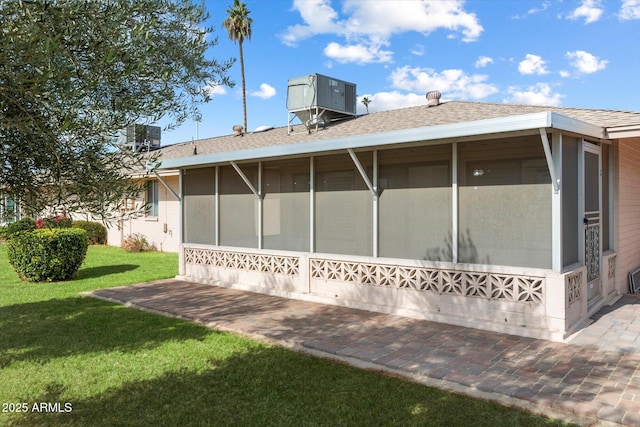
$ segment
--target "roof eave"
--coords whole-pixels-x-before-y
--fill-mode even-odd
[[[328,140],[314,141],[216,153],[190,156],[163,160],[160,169],[173,169],[193,167],[201,165],[287,156],[322,153],[332,151],[408,143],[412,142],[442,140],[479,135],[495,134],[545,128],[551,128],[563,130],[601,139],[606,137],[604,128],[567,117],[554,112],[535,113],[456,123],[353,136]]]
[[[607,128],[607,135],[609,139],[616,139],[633,138],[640,137],[640,125],[636,124],[635,125],[623,126],[619,126],[611,127]]]

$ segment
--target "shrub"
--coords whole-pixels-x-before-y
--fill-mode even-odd
[[[136,233],[126,237],[123,242],[122,248],[129,252],[155,251],[156,249],[155,245],[149,243],[144,235]]]
[[[53,217],[39,218],[36,222],[36,228],[40,229],[43,228],[70,228],[72,224],[72,220],[63,214]]]
[[[105,244],[107,240],[107,232],[105,227],[100,223],[81,220],[77,220],[72,222],[72,228],[77,228],[85,230],[87,233],[89,244]]]
[[[8,260],[21,279],[34,282],[43,281],[66,280],[71,278],[80,267],[86,255],[88,244],[86,232],[80,229],[39,229],[32,231],[26,231],[15,233],[9,241],[7,246]]]
[[[9,239],[15,234],[22,231],[33,231],[36,227],[36,223],[33,219],[29,218],[24,218],[15,222],[14,222],[7,225],[5,230],[6,238]]]
[[[0,226],[0,241],[2,241],[6,240],[6,226]]]

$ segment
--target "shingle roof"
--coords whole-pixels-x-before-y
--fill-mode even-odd
[[[302,124],[295,125],[292,134],[288,135],[288,130],[286,126],[257,133],[248,133],[241,137],[232,135],[228,135],[172,145],[162,148],[162,159],[169,159],[193,156],[194,144],[198,154],[210,154],[307,142],[319,141],[438,125],[443,125],[542,112],[555,112],[564,116],[604,128],[612,128],[622,126],[640,126],[640,112],[524,105],[482,103],[462,101],[451,101],[442,103],[436,107],[419,106],[373,113],[332,123],[323,130],[309,134]]]

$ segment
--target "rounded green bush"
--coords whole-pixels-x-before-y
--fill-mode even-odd
[[[75,220],[72,224],[72,228],[77,228],[85,230],[87,233],[89,244],[105,244],[107,239],[107,230],[101,223],[81,220]]]
[[[25,231],[14,234],[8,242],[7,249],[9,261],[21,279],[33,282],[66,280],[72,278],[80,267],[86,255],[88,244],[87,234],[84,230],[59,228],[57,229],[39,229],[32,231]]]
[[[6,226],[5,234],[7,239],[11,238],[15,234],[22,231],[31,231],[36,229],[36,223],[34,219],[28,218],[24,218],[12,223],[11,223]]]

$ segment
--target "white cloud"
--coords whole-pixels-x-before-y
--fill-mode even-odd
[[[351,62],[359,64],[391,62],[393,52],[386,50],[382,50],[380,45],[373,45],[357,44],[344,46],[332,41],[324,48],[324,54],[328,57],[340,63],[349,63]]]
[[[629,20],[640,19],[640,0],[623,0],[621,8],[618,17],[623,20]]]
[[[584,18],[586,24],[592,23],[598,21],[603,13],[604,9],[602,8],[602,4],[601,0],[583,0],[580,6],[574,10],[569,16],[568,14],[568,19],[576,20],[579,19]]]
[[[367,95],[372,101],[369,105],[369,113],[399,109],[414,106],[427,104],[427,100],[425,94],[406,93],[402,93],[398,91],[392,91],[390,92],[379,92],[372,95]],[[360,101],[357,106],[358,110],[358,114],[363,114],[366,110],[363,104]]]
[[[333,8],[330,0],[294,0],[293,9],[300,13],[303,23],[288,27],[281,37],[284,44],[292,46],[305,39],[321,34],[331,34],[344,38],[347,42],[343,45],[333,41],[325,48],[325,52],[332,53],[343,62],[353,62],[360,63],[390,61],[393,52],[381,50],[381,46],[388,46],[391,35],[414,31],[426,35],[437,30],[447,30],[464,41],[469,42],[477,40],[483,30],[475,14],[465,11],[463,0],[425,0],[421,1],[409,0],[382,0],[371,2],[356,0],[344,0],[342,11],[344,19]],[[347,48],[351,48],[356,55],[353,61],[349,60]]]
[[[283,43],[290,46],[294,46],[300,41],[314,36],[318,34],[333,33],[342,33],[342,25],[336,21],[338,14],[331,6],[331,0],[294,0],[292,9],[298,11],[305,24],[300,26],[300,24],[288,27],[286,32],[281,36]]]
[[[481,99],[499,92],[497,87],[486,82],[488,77],[484,75],[469,75],[461,70],[452,69],[439,72],[426,68],[404,66],[397,68],[390,74],[389,79],[394,90],[363,95],[372,99],[369,109],[370,113],[427,104],[426,93],[432,90],[440,90],[447,99]],[[360,101],[363,97],[359,97],[358,114],[365,113],[365,108]]]
[[[375,2],[369,2],[358,0],[347,0],[344,4],[344,12],[350,15],[345,25],[347,32],[354,34],[364,34],[384,36],[410,31],[414,31],[427,34],[439,29],[443,29],[462,34],[462,41],[475,41],[484,29],[479,23],[475,14],[466,12],[464,8],[464,1],[456,0],[443,1],[439,0],[426,0],[422,1],[408,0],[379,0]]]
[[[531,54],[527,54],[524,60],[519,63],[518,67],[518,71],[522,74],[530,75],[531,74],[543,75],[548,73],[548,70],[546,68],[546,62],[540,56]]]
[[[494,61],[492,58],[485,56],[480,56],[476,62],[474,63],[475,68],[483,68],[490,64],[494,63]]]
[[[269,85],[263,82],[260,86],[260,90],[259,91],[255,91],[250,93],[250,96],[257,97],[264,99],[268,99],[276,95],[276,89]]]
[[[532,15],[543,12],[548,9],[551,5],[551,1],[543,1],[540,7],[534,7],[532,8],[527,11],[525,16],[517,15],[512,18],[514,19],[521,19],[526,17],[526,15]]]
[[[418,93],[423,95],[432,90],[438,90],[445,94],[448,98],[467,99],[482,99],[499,91],[496,86],[485,82],[489,76],[479,74],[469,75],[463,71],[458,69],[443,70],[440,74],[432,69],[406,66],[398,68],[391,73],[390,79],[394,88]]]
[[[205,86],[201,89],[204,95],[206,95],[210,97],[213,97],[217,95],[223,95],[227,93],[225,86],[221,85],[219,85],[210,82],[210,83]]]
[[[589,74],[594,73],[605,68],[608,62],[607,60],[601,60],[593,55],[587,52],[578,50],[579,51],[575,51],[567,52],[566,56],[571,62],[572,67],[580,74]]]
[[[508,103],[531,105],[556,106],[561,105],[561,99],[565,96],[558,93],[553,92],[550,85],[546,83],[539,83],[523,90],[515,86],[508,87],[508,92],[511,96],[504,101]]]
[[[423,56],[425,52],[425,48],[424,45],[420,44],[416,44],[411,50],[411,53],[416,56]]]
[[[551,3],[550,1],[544,1],[540,7],[536,8],[537,7],[532,8],[527,11],[527,15],[531,15],[536,14],[542,12],[546,10],[550,7]]]

